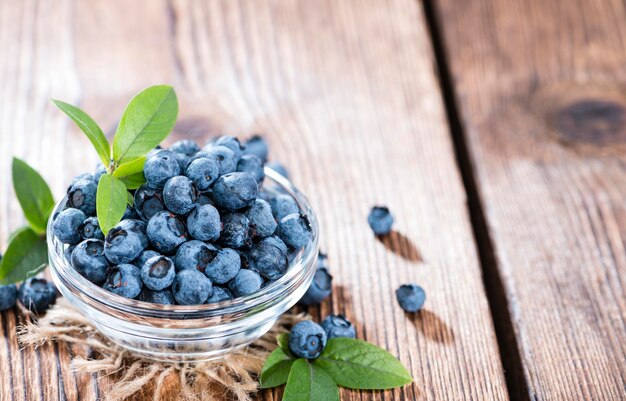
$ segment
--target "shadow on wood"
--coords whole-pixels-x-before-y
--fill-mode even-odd
[[[418,249],[407,236],[397,231],[393,231],[387,235],[381,236],[376,236],[377,240],[383,244],[385,248],[407,260],[417,263],[424,261]]]
[[[411,321],[419,331],[420,331],[429,339],[444,344],[453,344],[455,341],[454,331],[442,320],[433,312],[426,310],[422,310],[415,313],[404,313]]]

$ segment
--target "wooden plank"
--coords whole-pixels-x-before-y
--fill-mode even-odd
[[[467,1],[438,0],[438,24],[442,30],[460,117],[475,170],[477,185],[505,291],[528,387],[522,399],[543,400],[609,400],[626,399],[626,308],[624,243],[626,237],[626,181],[624,147],[626,140],[626,101],[624,87],[626,75],[626,8],[622,1]]]
[[[343,391],[343,399],[400,400],[508,400],[465,202],[465,195],[455,162],[420,5],[414,1],[328,0],[314,2],[279,1],[235,2],[226,0],[154,2],[94,1],[48,5],[36,3],[2,4],[0,83],[4,108],[0,141],[0,222],[3,238],[21,222],[7,174],[10,154],[22,156],[43,172],[59,197],[71,175],[93,168],[97,159],[82,136],[46,99],[53,97],[79,103],[110,132],[128,99],[137,90],[155,83],[170,83],[176,86],[181,104],[180,121],[171,141],[188,135],[201,142],[220,132],[245,136],[260,131],[268,136],[273,156],[289,166],[295,183],[307,193],[320,215],[323,249],[329,254],[335,281],[334,297],[311,311],[318,318],[332,312],[346,314],[358,326],[358,336],[388,349],[408,366],[416,380],[412,386],[383,393]],[[427,310],[417,315],[404,314],[396,304],[393,291],[399,284],[416,280],[428,290]],[[378,203],[388,204],[396,215],[398,233],[383,243],[376,241],[365,221],[370,207]],[[79,384],[80,399],[94,398],[93,389]],[[280,399],[280,391],[260,393],[260,399]],[[45,400],[58,397],[45,390]],[[67,399],[77,399],[76,393],[66,392]],[[49,364],[38,370],[47,375]],[[25,133],[11,137],[6,133]]]

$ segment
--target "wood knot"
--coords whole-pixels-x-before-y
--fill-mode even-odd
[[[593,99],[581,99],[565,105],[556,111],[555,120],[557,131],[563,140],[604,146],[626,142],[626,109],[623,104],[611,100]]]

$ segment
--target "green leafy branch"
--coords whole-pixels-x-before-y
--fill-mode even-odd
[[[379,390],[401,387],[412,382],[412,377],[400,361],[384,350],[372,344],[352,338],[334,338],[329,340],[322,354],[313,361],[295,357],[288,348],[288,334],[283,334],[278,337],[279,347],[270,354],[263,367],[260,380],[261,388],[271,388],[286,384],[283,401],[309,401],[314,400],[339,401],[339,386],[352,389]]]
[[[124,111],[114,137],[112,147],[99,126],[87,113],[74,106],[58,100],[52,101],[71,118],[87,137],[106,168],[107,174],[102,176],[98,184],[96,201],[98,220],[104,235],[121,220],[130,197],[128,191],[137,188],[146,181],[143,172],[146,155],[168,136],[174,126],[178,112],[178,101],[173,88],[164,84],[147,88],[133,97]]]

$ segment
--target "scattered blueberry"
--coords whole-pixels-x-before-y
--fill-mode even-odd
[[[281,164],[278,162],[274,161],[273,162],[269,162],[265,165],[275,171],[285,178],[289,179],[289,176],[288,172],[285,167]]]
[[[230,210],[237,210],[251,205],[257,197],[258,191],[258,186],[256,181],[253,176],[248,173],[237,172],[223,175],[217,180],[213,186],[213,199],[218,206]]]
[[[300,300],[299,303],[306,306],[318,305],[332,293],[332,283],[333,277],[328,272],[327,267],[318,267],[310,286],[304,295]]]
[[[62,242],[68,244],[76,244],[81,241],[80,231],[80,227],[86,219],[86,214],[76,208],[68,208],[59,213],[56,217],[53,224],[53,234]]]
[[[294,248],[300,248],[306,245],[311,239],[311,227],[307,217],[302,214],[295,213],[286,216],[280,220],[278,227],[277,232],[281,239],[288,245]]]
[[[354,327],[351,322],[346,319],[343,315],[329,315],[322,321],[321,325],[326,333],[328,339],[340,337],[352,338],[356,338],[356,332]]]
[[[145,286],[150,290],[159,291],[169,287],[172,283],[176,274],[175,271],[174,264],[171,259],[165,256],[154,256],[146,261],[141,268],[141,278]]]
[[[223,215],[222,222],[223,227],[219,239],[220,242],[223,246],[233,248],[239,248],[249,244],[250,242],[250,222],[246,216],[241,213],[234,212]]]
[[[104,252],[107,259],[113,264],[119,264],[130,263],[138,257],[142,251],[146,249],[148,245],[148,239],[146,235],[146,223],[140,220],[133,220],[130,219],[122,221],[110,230],[105,238],[105,243]]]
[[[99,223],[97,217],[88,217],[79,228],[81,237],[84,239],[93,239],[104,240],[104,235],[99,226]]]
[[[163,189],[163,200],[166,207],[173,213],[180,215],[185,215],[192,211],[196,205],[197,193],[191,180],[184,176],[177,176],[168,180]]]
[[[196,188],[201,191],[207,190],[219,176],[219,165],[213,158],[198,158],[189,164],[186,170],[186,175],[193,183]]]
[[[241,259],[238,252],[229,248],[223,248],[217,252],[217,253],[209,263],[204,271],[205,275],[215,284],[225,284],[235,277],[241,268]]]
[[[278,221],[290,214],[299,213],[299,208],[294,198],[286,194],[280,194],[270,200],[271,209],[275,217]]]
[[[250,257],[256,270],[268,280],[275,280],[284,275],[288,267],[288,258],[287,247],[278,237],[268,237],[255,244],[252,245],[250,252]]]
[[[211,303],[215,303],[223,301],[232,299],[233,297],[232,293],[227,289],[222,287],[217,286],[213,286],[213,291],[211,295],[206,301],[207,304]]]
[[[237,163],[239,159],[233,151],[229,147],[221,146],[210,145],[204,148],[203,147],[203,152],[206,152],[206,156],[213,159],[218,162],[219,167],[219,171],[220,175],[231,173],[236,171]]]
[[[145,178],[148,185],[153,188],[162,188],[170,178],[177,176],[181,173],[181,170],[175,155],[171,150],[160,150],[147,158],[143,169]]]
[[[278,225],[274,217],[269,203],[262,199],[256,199],[254,202],[246,212],[252,231],[252,236],[256,238],[264,238],[270,236],[275,232]]]
[[[264,167],[262,160],[256,156],[252,155],[243,155],[237,165],[237,172],[245,172],[251,174],[259,184],[263,182],[264,178],[265,178]]]
[[[195,240],[191,240],[184,243],[178,248],[175,258],[174,258],[176,270],[178,271],[186,269],[195,269],[203,273],[211,261],[214,259],[218,252],[217,248],[212,245],[208,245],[201,241]]]
[[[42,278],[33,277],[28,279],[19,286],[18,293],[18,298],[24,307],[37,314],[40,314],[46,311],[56,300],[56,289],[52,283]]]
[[[258,157],[264,164],[268,158],[269,148],[265,139],[258,135],[254,135],[248,139],[245,143],[244,155],[254,155]]]
[[[172,293],[177,303],[183,305],[195,305],[204,303],[211,294],[213,289],[211,281],[203,274],[197,270],[193,269],[184,269],[177,273],[172,286]]]
[[[134,198],[134,207],[138,215],[142,220],[147,221],[151,219],[156,214],[164,210],[165,208],[162,191],[157,189],[154,189],[145,184],[144,184],[135,191]]]
[[[87,215],[94,215],[96,211],[96,200],[97,184],[91,179],[81,179],[70,186],[67,191],[67,207],[79,209]]]
[[[16,284],[10,284],[8,285],[0,285],[0,312],[13,308],[15,306],[18,292]]]
[[[425,291],[419,286],[415,284],[406,284],[399,287],[396,291],[396,297],[398,302],[402,309],[408,312],[415,312],[419,310],[423,307],[426,297]]]
[[[383,206],[376,206],[372,208],[372,209],[368,217],[368,223],[373,231],[377,235],[385,235],[390,233],[394,220],[388,208]]]
[[[72,265],[77,272],[82,275],[90,281],[96,284],[100,284],[104,282],[107,276],[107,272],[109,264],[104,254],[104,243],[102,240],[94,239],[87,239],[76,246],[71,254],[71,261]]]
[[[218,239],[220,235],[221,227],[220,215],[216,208],[210,204],[198,205],[189,215],[187,218],[187,228],[191,237],[198,240],[205,241],[214,241]]]
[[[254,271],[246,269],[240,269],[236,276],[228,283],[228,289],[232,292],[234,296],[239,297],[249,295],[254,293],[258,291],[261,287],[263,283],[263,280],[259,274]]]
[[[166,255],[170,255],[175,253],[177,247],[186,241],[187,234],[184,222],[177,216],[167,211],[163,211],[158,213],[149,220],[147,227],[147,235],[150,242],[155,249],[161,253]]]
[[[322,327],[313,321],[305,320],[294,325],[289,334],[289,348],[294,355],[301,358],[312,359],[317,358],[323,351],[326,345],[327,337],[326,333]]]
[[[115,294],[128,298],[136,298],[140,293],[143,285],[142,283],[140,270],[136,266],[129,264],[121,264],[110,269],[110,273],[103,286],[103,288]]]
[[[143,288],[138,297],[140,301],[148,302],[157,304],[168,305],[173,305],[175,302],[174,298],[170,290],[168,289],[158,291],[154,291],[146,288]]]

